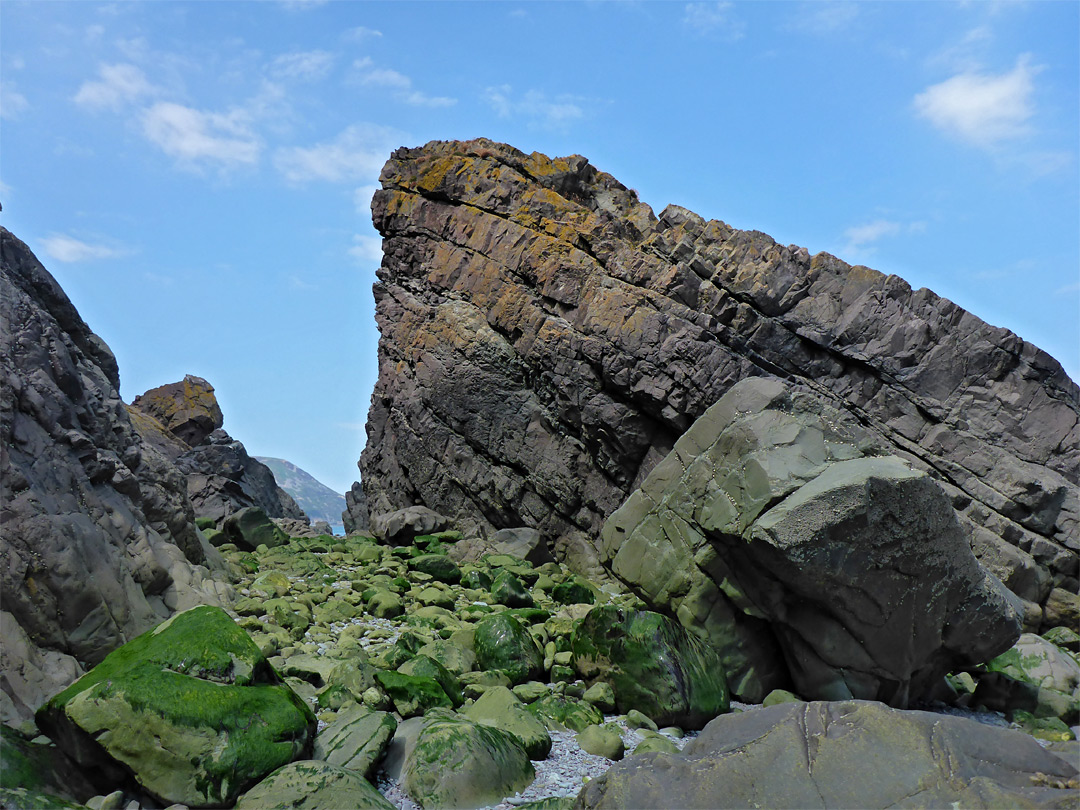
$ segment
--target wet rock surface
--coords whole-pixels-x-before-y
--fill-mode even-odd
[[[657,216],[629,190],[579,156],[553,159],[480,139],[397,150],[385,167],[373,203],[373,221],[384,238],[384,256],[376,289],[380,373],[368,422],[369,441],[361,459],[362,483],[373,513],[422,504],[450,517],[467,535],[529,525],[542,533],[558,558],[593,576],[601,571],[595,542],[601,526],[700,415],[741,378],[770,375],[804,383],[820,400],[852,415],[888,454],[899,455],[940,481],[972,536],[976,553],[1025,603],[1027,628],[1064,622],[1066,592],[1076,592],[1080,543],[1080,391],[1050,356],[1005,330],[995,328],[927,290],[912,290],[903,280],[712,221],[671,205]],[[1043,616],[1052,590],[1059,598]]]

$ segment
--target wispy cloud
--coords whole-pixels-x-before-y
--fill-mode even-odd
[[[992,29],[989,25],[983,24],[969,30],[957,41],[950,44],[930,56],[926,61],[929,67],[961,72],[977,72],[981,66],[981,57],[994,40]]]
[[[450,97],[428,95],[414,88],[412,80],[407,76],[393,69],[377,68],[369,57],[354,61],[353,67],[356,72],[355,81],[362,86],[386,88],[392,91],[397,99],[413,106],[446,107],[456,104],[457,99]]]
[[[826,2],[820,0],[816,2],[805,2],[801,4],[787,25],[789,30],[800,31],[817,35],[831,34],[847,28],[858,18],[859,10],[858,3],[847,0],[837,0]]]
[[[122,257],[131,253],[129,249],[121,247],[89,243],[64,234],[53,234],[41,240],[44,251],[50,257],[58,261],[66,263],[74,263]]]
[[[528,122],[551,128],[564,128],[571,123],[584,117],[585,112],[582,106],[584,101],[581,97],[563,94],[550,98],[543,91],[531,90],[515,98],[512,86],[506,84],[485,88],[484,99],[501,118],[525,118]]]
[[[967,71],[929,87],[914,98],[914,105],[916,113],[947,134],[967,143],[982,147],[993,147],[1003,142],[1031,134],[1030,120],[1034,112],[1032,98],[1034,87],[1033,78],[1043,69],[1039,66],[1033,66],[1029,55],[1022,55],[1011,71],[999,75]]]
[[[281,5],[289,11],[305,11],[317,8],[326,4],[330,0],[280,0]]]
[[[735,6],[734,2],[692,2],[685,5],[682,20],[683,24],[699,34],[718,34],[727,39],[734,40],[743,37],[745,33],[746,25],[734,12]]]
[[[358,42],[373,39],[381,38],[383,35],[381,31],[362,26],[358,26],[346,30],[341,36],[345,39]]]
[[[381,187],[376,184],[369,184],[357,188],[354,193],[354,202],[357,212],[363,216],[370,216],[370,210],[373,194]]]
[[[4,80],[0,85],[0,119],[15,120],[29,108],[29,103],[25,97],[15,89],[14,83]]]
[[[1063,286],[1054,291],[1054,295],[1070,295],[1080,293],[1080,282],[1074,282],[1074,283]]]
[[[316,180],[335,182],[362,180],[377,177],[391,150],[401,144],[402,134],[390,128],[371,124],[357,124],[349,127],[332,140],[306,147],[287,147],[278,149],[274,157],[274,165],[289,182],[300,183]]]
[[[914,221],[906,223],[885,219],[877,219],[872,221],[845,229],[844,234],[845,243],[840,250],[840,256],[845,257],[866,258],[874,252],[874,247],[879,241],[905,233],[912,234],[926,232],[926,223],[922,221]]]
[[[304,52],[296,52],[281,55],[274,59],[269,68],[269,74],[278,79],[294,81],[315,81],[325,77],[330,72],[335,56],[327,51],[318,50]]]
[[[211,164],[223,169],[258,163],[262,146],[260,140],[250,127],[250,115],[239,108],[226,113],[206,112],[171,102],[158,102],[143,112],[141,120],[144,135],[168,155],[176,159],[181,166],[195,169]]]
[[[85,108],[93,110],[107,109],[116,111],[128,104],[138,101],[157,92],[155,87],[146,78],[142,71],[134,65],[124,63],[99,66],[99,79],[84,81],[73,98],[75,103]]]
[[[379,236],[353,235],[353,245],[348,251],[349,255],[361,264],[380,263],[382,258],[382,240]]]

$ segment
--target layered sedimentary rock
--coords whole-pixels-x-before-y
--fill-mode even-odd
[[[130,408],[133,422],[146,441],[168,456],[187,477],[187,491],[197,516],[212,518],[220,524],[230,514],[251,506],[259,506],[269,517],[298,519],[308,523],[307,517],[289,494],[279,487],[270,468],[249,455],[241,442],[235,440],[222,429],[223,416],[212,387],[205,379],[187,374],[183,381],[158,387],[136,397]]]
[[[1021,632],[1014,607],[1019,601],[979,565],[947,495],[929,475],[890,455],[852,419],[803,388],[765,377],[740,381],[690,427],[669,454],[603,526],[601,558],[605,566],[647,600],[692,627],[719,651],[736,695],[757,703],[772,689],[790,685],[804,698],[878,700],[903,708],[913,699],[931,696],[947,672],[981,663],[1008,649]]]
[[[0,579],[3,595],[4,646],[1,671],[3,720],[26,719],[44,697],[65,685],[87,664],[97,663],[111,650],[179,610],[204,602],[218,603],[228,588],[210,577],[214,554],[198,536],[182,473],[137,433],[120,398],[117,363],[105,343],[88,327],[57,283],[21,241],[0,227],[0,482],[2,489]]]
[[[601,572],[595,544],[602,524],[671,449],[676,439],[735,383],[745,377],[770,375],[801,382],[825,401],[855,417],[884,449],[932,475],[947,491],[982,562],[1027,602],[1026,624],[1037,626],[1049,601],[1053,616],[1067,615],[1076,590],[1080,539],[1080,391],[1052,357],[1006,330],[995,328],[928,290],[913,290],[901,279],[798,248],[670,206],[658,217],[629,190],[579,156],[551,159],[487,141],[437,143],[397,151],[386,165],[371,208],[385,248],[376,289],[380,371],[368,420],[368,443],[360,461],[363,485],[372,514],[420,503],[479,533],[523,525],[539,529],[561,557],[588,571]]]

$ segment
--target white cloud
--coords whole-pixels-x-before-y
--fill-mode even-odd
[[[149,140],[183,165],[196,166],[205,163],[214,163],[222,168],[258,162],[262,144],[248,126],[249,113],[237,109],[225,114],[202,111],[171,102],[159,102],[143,112],[142,119],[143,132]]]
[[[382,239],[377,236],[354,235],[353,240],[353,245],[348,251],[349,255],[362,264],[376,263],[380,263],[382,258]]]
[[[14,84],[3,80],[0,84],[0,119],[15,120],[29,107],[29,103],[25,97],[15,89]]]
[[[55,260],[66,263],[72,263],[121,257],[131,252],[123,248],[112,247],[101,244],[91,244],[66,235],[58,234],[53,234],[41,240],[46,254]]]
[[[513,98],[513,89],[509,84],[485,88],[484,98],[500,117],[522,117],[534,123],[553,128],[562,128],[574,121],[584,117],[583,98],[563,94],[551,99],[542,91],[531,90],[518,98]]]
[[[363,26],[359,26],[345,30],[342,36],[347,39],[355,41],[361,41],[373,38],[380,38],[383,36],[382,32],[377,30],[368,28]]]
[[[991,28],[986,25],[980,25],[966,32],[959,41],[944,48],[927,59],[927,64],[931,67],[943,68],[950,71],[969,72],[977,71],[981,65],[979,55],[986,52],[987,46],[992,44],[994,37]]]
[[[858,4],[849,0],[832,0],[827,2],[819,1],[803,3],[788,27],[794,30],[799,30],[818,35],[830,34],[842,30],[850,25],[857,18],[859,11]]]
[[[316,8],[325,4],[330,0],[281,0],[281,4],[288,10],[293,11],[304,11]]]
[[[920,234],[926,231],[928,224],[924,221],[914,221],[906,223],[885,219],[878,219],[867,223],[847,228],[844,232],[845,243],[838,253],[843,257],[867,257],[873,254],[875,244],[881,240],[903,234]]]
[[[1054,294],[1059,296],[1080,293],[1080,281],[1060,287],[1056,290]]]
[[[98,80],[84,82],[73,98],[76,104],[91,109],[108,109],[117,110],[128,104],[155,93],[156,89],[147,79],[139,68],[130,64],[100,65]]]
[[[274,157],[274,165],[289,182],[298,183],[314,180],[337,182],[377,177],[390,152],[401,144],[402,134],[390,128],[368,124],[358,124],[349,127],[332,140],[309,147],[288,147],[278,149]]]
[[[1043,68],[1030,65],[1030,55],[1020,56],[1013,70],[1002,74],[989,74],[967,71],[930,87],[915,97],[914,104],[917,114],[928,120],[939,129],[965,142],[984,147],[991,147],[1001,142],[1030,134],[1031,129],[1028,123],[1034,112],[1031,96],[1034,90],[1033,77]]]
[[[730,39],[739,39],[745,34],[745,23],[733,15],[734,2],[692,2],[685,5],[682,22],[699,34],[719,33]]]
[[[334,59],[333,54],[322,50],[288,53],[277,57],[270,66],[270,73],[277,78],[298,81],[314,81],[325,77],[331,69]]]
[[[361,186],[354,191],[354,202],[357,212],[364,216],[369,216],[372,198],[375,192],[381,187],[375,184]]]
[[[365,86],[386,88],[394,91],[396,98],[412,106],[445,107],[455,105],[458,99],[441,96],[430,96],[413,88],[412,80],[407,76],[395,70],[383,68],[375,68],[371,59],[366,57],[353,62],[353,69],[359,72],[355,79],[358,84]]]

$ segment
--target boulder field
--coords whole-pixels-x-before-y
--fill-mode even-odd
[[[385,166],[372,205],[373,223],[385,239],[375,294],[379,332],[379,376],[368,417],[368,441],[360,460],[362,486],[372,514],[420,504],[445,515],[469,537],[522,526],[536,528],[559,559],[597,579],[607,570],[600,529],[693,424],[735,384],[751,376],[783,379],[857,422],[883,455],[894,455],[940,484],[980,562],[1019,598],[1025,630],[1076,625],[1080,539],[1080,390],[1053,358],[1010,332],[993,327],[927,289],[912,290],[903,280],[714,221],[672,204],[657,215],[632,191],[579,156],[551,158],[482,139],[397,149]]]

